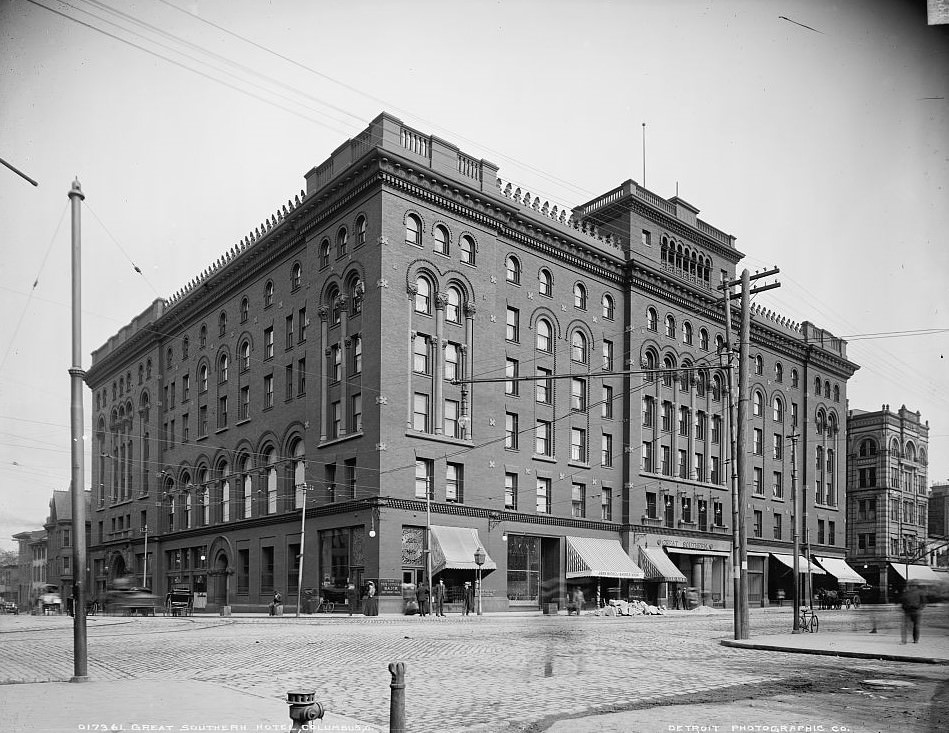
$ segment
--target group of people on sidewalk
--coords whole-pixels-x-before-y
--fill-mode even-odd
[[[434,602],[434,616],[445,616],[444,606],[448,598],[448,593],[443,579],[439,579],[438,583],[433,586],[430,595],[428,583],[420,582],[415,593],[419,616],[425,616],[432,613],[430,601]],[[462,594],[463,610],[463,615],[468,615],[474,608],[474,589],[470,581],[465,581]]]

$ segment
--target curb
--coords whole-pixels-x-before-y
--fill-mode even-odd
[[[938,665],[949,665],[949,659],[928,657],[914,657],[884,653],[847,651],[842,650],[809,649],[766,644],[747,643],[735,640],[720,640],[721,645],[733,648],[747,649],[827,656],[865,659],[869,659]]]

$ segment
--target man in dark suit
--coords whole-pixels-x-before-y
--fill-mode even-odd
[[[468,615],[473,610],[474,604],[474,590],[472,584],[469,582],[465,582],[463,595],[464,607],[463,614]]]
[[[416,594],[419,607],[419,613],[422,617],[429,613],[429,604],[430,596],[427,582],[424,581],[419,583]]]
[[[440,578],[438,583],[434,588],[434,601],[435,615],[440,616],[445,616],[444,609],[444,603],[447,598],[447,590],[442,579]]]

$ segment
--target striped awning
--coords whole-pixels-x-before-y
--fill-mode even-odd
[[[926,565],[919,565],[899,563],[890,563],[894,570],[905,580],[917,580],[926,583],[937,583],[944,582],[945,578],[945,574],[938,573]]]
[[[803,556],[799,556],[799,572],[803,573],[808,572],[813,575],[823,575],[827,573],[814,563],[809,561]],[[774,558],[792,570],[794,567],[794,559],[792,555],[788,555],[771,553]]]
[[[862,585],[866,585],[867,581],[847,564],[845,560],[838,558],[815,556],[815,558],[821,567],[830,574],[837,578],[838,581],[844,583],[857,583]]]
[[[640,564],[647,580],[658,580],[668,582],[686,583],[687,579],[660,547],[653,548],[640,546],[639,551],[639,558]]]
[[[484,544],[480,540],[477,529],[464,527],[454,527],[431,525],[432,539],[432,572],[433,576],[445,569],[477,570],[478,566],[473,559],[478,547],[484,548]],[[482,572],[495,571],[498,565],[485,552],[485,562],[482,566]]]
[[[566,578],[597,577],[624,579],[643,579],[645,575],[640,567],[636,565],[622,547],[618,540],[567,536],[567,559]]]

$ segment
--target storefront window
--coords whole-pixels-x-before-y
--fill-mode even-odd
[[[535,537],[508,535],[508,560],[507,583],[508,597],[512,604],[535,605],[539,604],[540,576],[540,539]]]

